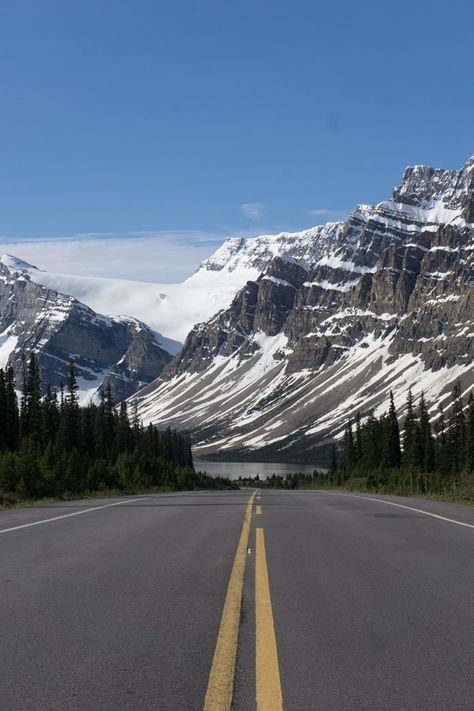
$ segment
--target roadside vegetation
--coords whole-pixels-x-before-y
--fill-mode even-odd
[[[0,505],[7,506],[26,500],[74,498],[90,495],[105,494],[140,493],[145,491],[229,488],[229,481],[197,473],[194,469],[189,437],[171,430],[160,431],[154,426],[143,427],[135,410],[129,413],[126,402],[122,402],[117,410],[110,387],[106,388],[98,405],[92,403],[83,408],[79,407],[77,383],[74,364],[70,364],[66,386],[57,392],[49,387],[42,398],[39,371],[36,356],[32,353],[25,367],[23,393],[18,399],[12,368],[0,369]]]
[[[360,414],[347,422],[342,442],[333,446],[330,472],[309,474],[294,473],[285,477],[274,475],[265,480],[255,479],[238,480],[241,485],[257,485],[261,487],[294,489],[301,488],[338,488],[353,491],[367,491],[386,494],[440,498],[457,502],[474,503],[474,399],[471,392],[467,403],[463,402],[460,384],[456,383],[453,391],[451,405],[446,416],[440,403],[436,422],[432,427],[423,392],[416,403],[409,390],[401,430],[392,392],[387,412],[378,418],[371,414],[362,422]]]

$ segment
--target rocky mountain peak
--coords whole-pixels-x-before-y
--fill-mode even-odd
[[[0,259],[0,264],[1,264],[11,271],[17,271],[28,270],[32,269],[37,270],[35,266],[30,264],[19,258],[9,254],[3,254]]]
[[[425,208],[434,207],[436,203],[447,209],[454,210],[463,209],[472,198],[474,156],[471,156],[461,170],[438,169],[425,165],[408,166],[403,173],[400,185],[393,190],[392,199],[397,203]]]
[[[117,399],[129,396],[142,386],[158,376],[171,357],[161,346],[154,333],[149,327],[135,319],[102,316],[69,295],[59,293],[32,281],[28,272],[32,267],[19,259],[8,255],[0,261],[0,366],[12,365],[17,381],[21,386],[23,373],[23,356],[33,351],[37,354],[43,385],[58,387],[66,381],[70,359],[75,361],[81,395],[84,402],[93,397],[109,382]]]
[[[466,162],[464,167],[464,171],[472,170],[474,167],[474,153]]]
[[[253,278],[269,266],[275,257],[287,257],[303,264],[313,263],[327,251],[332,243],[336,240],[342,228],[342,222],[332,222],[297,232],[283,232],[276,234],[266,234],[248,238],[236,237],[228,238],[220,248],[208,259],[203,262],[198,269],[197,274],[209,271],[222,271],[229,273],[248,272],[253,272]]]
[[[267,235],[238,242],[224,270],[251,264],[256,268],[246,285],[238,292],[229,307],[191,331],[180,354],[156,382],[138,394],[140,411],[145,420],[178,427],[184,415],[186,428],[193,433],[201,455],[223,451],[244,455],[260,448],[270,456],[288,456],[293,451],[307,451],[341,435],[343,424],[360,409],[363,418],[372,410],[381,415],[391,389],[400,408],[410,386],[424,391],[428,405],[448,397],[454,382],[459,379],[466,396],[474,387],[474,250],[473,157],[459,170],[447,170],[418,165],[407,168],[391,199],[376,205],[359,205],[344,223],[330,224],[293,234]]]

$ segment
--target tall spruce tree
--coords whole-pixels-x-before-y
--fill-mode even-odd
[[[360,411],[357,411],[356,418],[355,446],[355,464],[360,465],[362,458],[362,443],[361,422],[361,418]]]
[[[455,477],[459,479],[464,467],[465,435],[465,422],[464,418],[462,394],[460,382],[457,381],[453,389],[453,400],[450,412],[448,431],[448,453],[451,464],[451,472]]]
[[[417,450],[417,421],[415,412],[413,395],[410,387],[408,391],[406,403],[404,423],[403,446],[403,463],[406,468],[411,470],[415,468],[419,465],[419,458]]]
[[[419,450],[419,462],[420,466],[425,473],[433,472],[435,459],[434,444],[429,416],[423,391],[420,397],[418,408],[418,427],[417,446]]]
[[[401,454],[400,435],[397,415],[395,407],[393,394],[390,390],[389,409],[385,421],[385,436],[384,441],[383,464],[389,468],[399,468],[401,464]]]
[[[78,393],[78,389],[75,364],[72,360],[69,364],[68,375],[66,386],[66,391],[64,395],[60,412],[59,443],[61,448],[67,451],[72,451],[78,449],[79,445],[81,426]]]
[[[471,390],[468,400],[465,422],[465,467],[467,472],[474,473],[474,397]]]
[[[342,457],[343,465],[343,470],[346,476],[352,471],[355,463],[355,446],[352,425],[352,420],[349,420],[345,429],[343,443],[343,453]]]

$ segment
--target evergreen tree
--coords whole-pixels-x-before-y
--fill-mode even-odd
[[[459,381],[457,381],[453,389],[453,400],[450,412],[447,440],[448,453],[451,464],[451,473],[457,478],[459,478],[464,466],[465,434],[465,426],[461,388]]]
[[[343,471],[346,476],[351,472],[354,466],[355,462],[355,447],[353,431],[352,426],[352,422],[353,421],[349,420],[346,426],[344,434],[343,445]]]
[[[355,445],[355,460],[356,464],[360,464],[362,457],[362,441],[361,422],[361,418],[360,411],[357,411],[356,418],[356,422]]]
[[[32,351],[26,366],[26,358],[23,359],[24,373],[24,386],[22,403],[21,432],[22,437],[30,437],[31,444],[34,446],[40,446],[42,441],[42,435],[41,426],[42,422],[41,413],[41,390],[39,369],[36,354]]]
[[[393,393],[390,390],[389,410],[385,420],[385,435],[384,440],[383,465],[389,468],[399,468],[401,464],[401,454],[400,435],[398,421],[394,401]]]
[[[329,471],[329,475],[334,482],[337,475],[338,467],[337,446],[334,441],[331,446],[331,458]]]
[[[212,488],[223,487],[225,483],[194,472],[190,438],[169,429],[162,435],[152,424],[144,431],[135,409],[133,423],[129,422],[126,403],[122,403],[117,413],[110,387],[105,387],[99,408],[92,403],[83,409],[79,408],[77,379],[74,363],[70,364],[66,388],[62,387],[59,404],[56,392],[48,386],[42,399],[37,357],[33,353],[24,369],[21,419],[18,410],[18,403],[12,369],[0,370],[0,498],[6,490],[22,497],[57,496],[107,488],[119,488],[133,490],[153,486],[168,486],[194,488],[198,485]]]
[[[446,423],[442,404],[440,403],[438,407],[439,414],[435,426],[435,435],[436,435],[434,444],[435,464],[435,468],[442,479],[448,478],[451,470],[449,459],[448,442],[446,428]]]
[[[422,391],[420,398],[418,409],[418,428],[419,432],[418,437],[418,446],[420,450],[420,464],[423,471],[427,473],[429,472],[433,472],[435,459],[434,444],[429,416],[423,392]]]
[[[5,409],[5,421],[4,446],[10,451],[17,450],[19,443],[20,421],[18,403],[15,386],[14,374],[11,366],[8,366],[4,374],[5,386],[5,399],[4,403]]]
[[[415,413],[413,395],[410,387],[407,394],[406,409],[404,423],[403,450],[403,462],[405,467],[412,470],[419,465],[419,457],[417,437],[417,422]]]
[[[474,398],[471,390],[468,400],[467,410],[465,424],[465,467],[467,472],[474,473]]]
[[[63,398],[60,414],[60,425],[59,429],[60,445],[64,450],[71,451],[78,448],[79,444],[81,427],[78,394],[78,389],[75,365],[72,360],[69,365],[66,387],[66,392]]]

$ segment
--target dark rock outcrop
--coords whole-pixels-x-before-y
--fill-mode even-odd
[[[292,260],[275,258],[268,269],[239,292],[228,309],[191,331],[180,355],[147,390],[139,404],[149,420],[177,425],[173,412],[182,410],[187,388],[178,377],[190,372],[201,376],[192,380],[193,396],[200,400],[195,416],[191,403],[187,423],[206,453],[223,446],[230,450],[276,443],[283,449],[299,437],[306,445],[338,431],[344,418],[358,406],[379,407],[391,386],[405,394],[410,384],[428,387],[435,395],[448,390],[459,376],[467,393],[474,386],[474,156],[459,172],[418,166],[408,168],[390,200],[375,206],[359,206],[322,246],[307,251],[318,255],[316,261],[296,264]],[[221,384],[221,373],[228,373],[229,383]],[[224,389],[227,395],[225,402],[218,393]]]
[[[158,376],[171,357],[160,345],[152,331],[145,325],[134,319],[115,319],[99,315],[70,296],[63,295],[33,282],[24,270],[12,269],[0,263],[0,341],[3,347],[3,365],[10,364],[14,369],[17,382],[21,387],[23,368],[23,357],[33,350],[37,354],[43,386],[58,387],[66,381],[68,366],[71,359],[75,362],[79,384],[84,398],[91,397],[106,384],[110,384],[117,400],[127,397]]]

